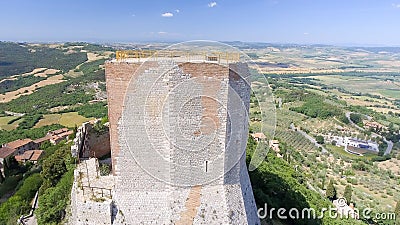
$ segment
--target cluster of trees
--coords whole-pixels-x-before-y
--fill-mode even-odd
[[[85,104],[81,106],[76,107],[71,109],[62,111],[63,112],[69,112],[71,111],[78,112],[78,114],[87,118],[92,118],[90,117],[98,118],[102,118],[107,116],[108,114],[108,108],[106,103],[104,102],[96,102],[98,103],[89,104]]]
[[[22,113],[46,113],[48,109],[55,107],[60,106],[74,105],[80,103],[85,103],[93,99],[93,94],[88,94],[79,86],[74,87],[74,83],[70,82],[63,82],[57,84],[49,85],[41,88],[29,95],[25,95],[11,101],[7,103],[0,104],[0,111],[10,111]]]
[[[291,107],[290,110],[295,111],[299,113],[301,113],[313,118],[317,118],[325,119],[331,117],[337,116],[341,116],[343,113],[342,109],[341,109],[335,105],[324,102],[324,99],[320,96],[315,95],[307,98],[302,106],[298,107]]]
[[[362,127],[363,125],[362,120],[363,122],[363,115],[362,115],[358,113],[351,113],[350,116],[351,121],[356,124]]]
[[[46,79],[46,77],[41,77],[32,75],[28,75],[28,76],[19,77],[16,79],[11,79],[0,82],[0,94],[4,94],[4,93],[17,90],[20,88],[29,86],[34,84],[38,82]]]
[[[0,42],[0,72],[1,76],[6,77],[17,74],[29,72],[36,68],[49,68],[58,69],[66,72],[76,67],[75,66],[87,61],[87,55],[83,52],[75,52],[66,54],[65,50],[43,46],[29,46],[26,44],[22,43]]]
[[[31,200],[34,198],[35,194],[41,185],[42,181],[40,174],[36,173],[30,175],[24,179],[23,183],[12,197],[11,197],[5,202],[0,205],[0,224],[15,224],[20,215],[27,215],[31,208]]]
[[[40,121],[39,120],[43,118],[43,115],[41,114],[30,114],[32,115],[27,115],[22,117],[23,119],[23,121],[18,125],[18,129],[29,129],[35,126],[36,123]]]
[[[41,175],[43,180],[43,184],[40,188],[39,193],[39,207],[36,212],[37,218],[39,224],[58,224],[63,220],[66,214],[66,208],[70,200],[70,196],[73,180],[73,171],[75,167],[75,160],[70,153],[70,144],[62,144],[51,156],[43,160],[42,165],[42,170]]]

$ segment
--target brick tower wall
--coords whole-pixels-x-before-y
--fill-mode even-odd
[[[194,116],[202,116],[207,119],[202,120],[199,133],[206,134],[216,132],[217,140],[209,145],[208,154],[199,153],[199,157],[185,157],[184,154],[192,154],[182,152],[163,140],[163,130],[158,126],[151,127],[153,134],[151,142],[144,128],[127,135],[130,140],[139,140],[133,150],[146,152],[150,142],[161,143],[158,150],[180,164],[190,163],[201,164],[214,155],[225,151],[227,138],[231,138],[233,142],[227,150],[228,154],[223,153],[220,161],[209,166],[209,173],[221,174],[227,172],[223,177],[194,191],[189,187],[179,187],[164,183],[143,171],[143,166],[150,169],[158,166],[164,169],[159,173],[174,183],[183,181],[193,176],[192,172],[198,176],[203,175],[203,171],[182,172],[179,168],[170,167],[166,165],[154,165],[151,154],[142,156],[148,160],[148,165],[139,165],[129,159],[128,149],[121,139],[121,131],[132,125],[143,128],[144,118],[140,111],[131,112],[133,124],[120,124],[124,109],[135,110],[134,106],[124,106],[125,95],[128,88],[130,93],[139,92],[143,89],[151,88],[149,76],[156,77],[157,72],[152,68],[157,62],[143,64],[112,61],[106,63],[106,72],[110,129],[110,138],[112,153],[113,173],[117,178],[114,192],[116,206],[122,213],[117,215],[114,224],[122,224],[126,222],[134,224],[152,221],[159,224],[178,223],[184,219],[193,218],[193,224],[259,224],[252,190],[246,167],[245,156],[240,154],[240,148],[246,144],[248,131],[248,125],[244,115],[232,115],[244,121],[240,128],[228,135],[229,124],[227,113],[219,105],[236,108],[238,102],[229,100],[228,95],[237,95],[248,111],[250,96],[250,86],[236,74],[248,73],[247,65],[233,64],[228,67],[213,63],[180,63],[165,81],[159,81],[161,90],[173,90],[172,98],[165,103],[168,108],[166,115],[172,122],[179,117],[178,111],[180,107],[174,101],[183,99],[186,93],[201,93],[200,98],[195,100],[194,107],[199,104],[204,110],[193,109]],[[197,135],[188,123],[187,130],[176,129],[176,126],[167,126],[163,128],[170,133],[176,143],[185,144],[180,135],[172,135],[177,132],[186,132]],[[188,77],[199,79],[189,82],[195,82],[192,88],[178,90],[170,89],[174,82],[179,83]],[[156,105],[157,97],[146,102],[142,99],[134,100],[138,104]],[[238,158],[237,163],[233,168],[225,168],[226,162],[233,158]],[[186,207],[195,204],[199,204],[192,216],[189,212],[193,210]],[[211,78],[220,81],[210,84],[205,81]],[[153,118],[155,121],[145,122],[151,126],[153,122],[157,122],[160,118]],[[185,162],[187,158],[198,159],[194,162]],[[137,80],[138,75],[144,73],[141,79]],[[188,196],[196,196],[200,193],[198,197],[189,199]],[[159,67],[168,66],[161,63]],[[133,86],[130,82],[138,82]],[[202,97],[206,95],[213,98]],[[218,99],[217,103],[212,98]]]

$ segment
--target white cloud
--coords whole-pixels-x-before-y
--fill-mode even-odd
[[[174,16],[173,13],[167,12],[160,15],[163,17],[173,17]]]
[[[217,6],[217,2],[210,2],[208,5],[208,7],[212,8],[213,7]]]
[[[307,32],[302,33],[305,35],[309,35],[309,33]]]
[[[400,8],[400,4],[394,4],[393,2],[392,6],[395,8]]]
[[[167,32],[161,31],[158,32],[159,35],[163,35],[167,34]]]
[[[181,11],[178,9],[176,9],[175,12],[178,13]]]

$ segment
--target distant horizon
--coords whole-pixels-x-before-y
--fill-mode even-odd
[[[309,46],[316,46],[321,45],[319,46],[344,47],[363,47],[370,48],[374,47],[391,48],[400,48],[400,45],[371,44],[344,43],[296,43],[292,43],[260,41],[242,41],[238,40],[234,41],[207,40],[175,40],[177,41],[171,40],[134,40],[130,41],[126,40],[107,40],[102,41],[98,40],[82,40],[76,39],[78,40],[51,40],[47,41],[43,40],[0,40],[0,42],[22,43],[37,44],[50,44],[73,43],[78,43],[103,44],[145,44],[160,43],[173,44],[191,41],[215,41],[223,43],[231,43],[235,42],[239,43],[256,44],[283,45],[284,46],[290,45]]]
[[[400,31],[398,23],[400,19],[400,0],[354,0],[350,1],[342,0],[328,0],[324,1],[302,0],[295,1],[283,0],[259,0],[250,2],[239,0],[207,0],[197,1],[175,0],[153,0],[149,1],[127,0],[121,0],[116,3],[103,0],[67,0],[54,1],[46,0],[35,1],[23,0],[0,1],[0,20],[4,22],[0,31],[0,40],[6,40],[18,42],[67,42],[78,41],[108,43],[131,42],[179,42],[187,40],[217,40],[232,41],[239,40],[250,43],[267,43],[308,45],[357,46],[395,47],[400,46]]]

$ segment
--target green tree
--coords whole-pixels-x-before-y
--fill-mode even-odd
[[[347,185],[345,188],[344,193],[344,198],[346,199],[347,203],[350,203],[352,198],[352,189],[351,185]]]
[[[4,164],[4,173],[6,177],[7,177],[13,174],[14,171],[19,168],[18,162],[16,161],[14,156],[10,156],[6,158],[5,157]]]
[[[316,138],[317,143],[319,144],[323,144],[324,142],[324,137],[320,135],[319,134]]]
[[[4,182],[5,179],[2,172],[0,172],[0,184]]]
[[[355,124],[362,125],[362,115],[357,113],[351,113],[350,116],[351,121],[355,123]]]
[[[321,189],[324,189],[326,180],[326,179],[325,175],[322,179],[321,185]]]
[[[337,199],[336,198],[337,192],[332,179],[331,179],[327,187],[326,192],[326,197],[331,200]]]
[[[46,159],[43,163],[42,170],[41,174],[43,178],[45,183],[44,185],[46,188],[49,187],[55,186],[60,179],[67,170],[67,168],[64,159],[64,154],[61,148],[59,150],[55,152],[51,158]]]
[[[400,201],[398,201],[396,205],[395,209],[394,213],[395,211],[396,217],[399,221],[400,219]]]

